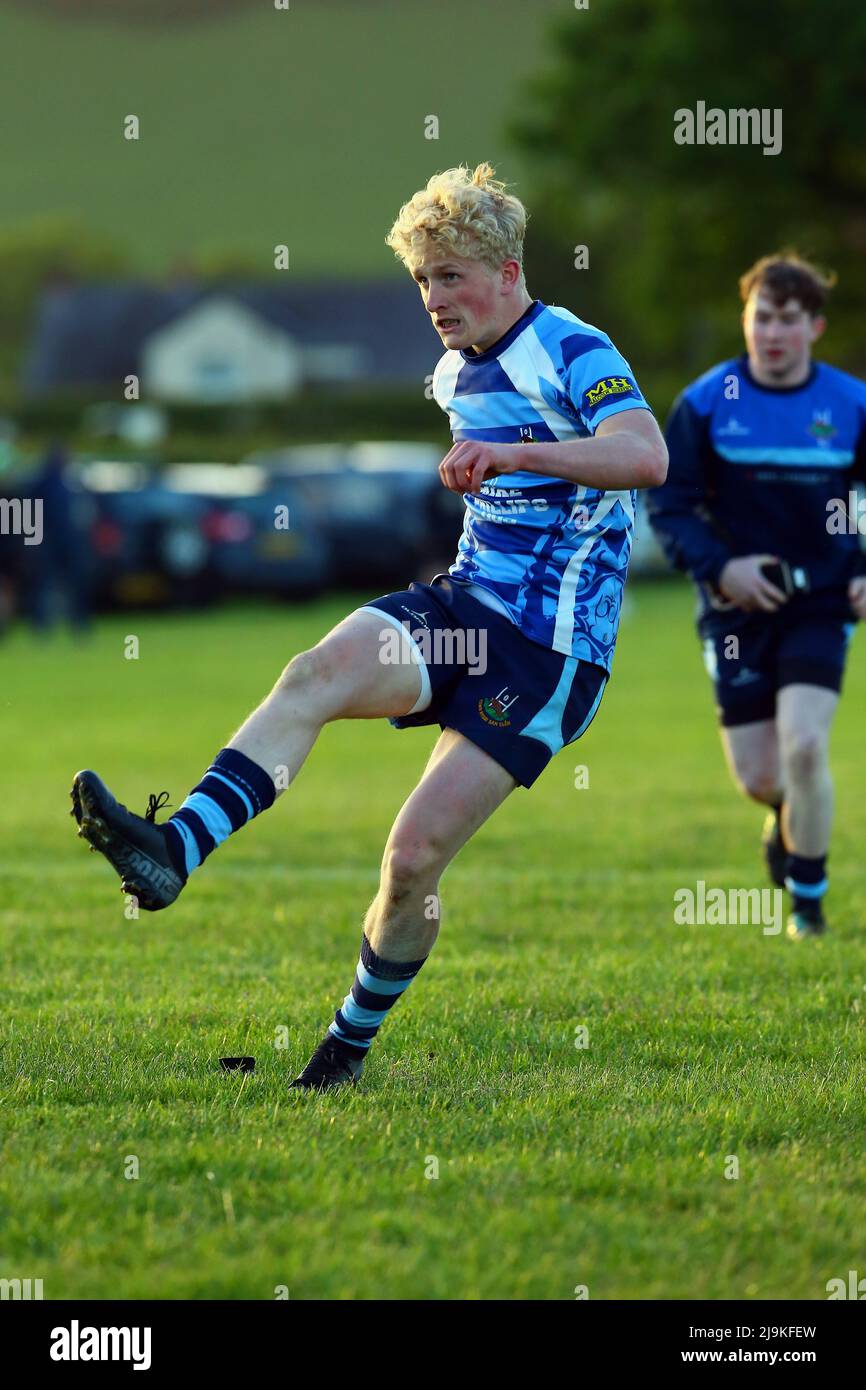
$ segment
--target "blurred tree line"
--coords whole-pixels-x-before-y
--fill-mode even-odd
[[[821,350],[833,363],[863,374],[866,363],[863,323],[866,312],[866,10],[845,0],[776,0],[772,5],[746,0],[604,0],[592,1],[556,23],[550,35],[555,58],[548,71],[531,80],[508,133],[531,162],[532,178],[518,190],[531,211],[525,264],[530,292],[608,330],[642,378],[655,383],[654,406],[664,411],[678,388],[715,362],[740,350],[738,276],[761,255],[788,245],[838,273]],[[782,112],[782,149],[777,155],[764,155],[760,146],[676,144],[674,112],[701,102],[708,108],[766,108]],[[588,247],[589,269],[574,269],[574,247]]]

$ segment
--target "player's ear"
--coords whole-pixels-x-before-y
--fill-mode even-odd
[[[811,318],[811,334],[810,341],[814,343],[824,333],[826,326],[826,317],[819,315]]]
[[[521,270],[519,262],[513,259],[509,259],[504,261],[500,267],[500,273],[504,289],[510,291],[520,278]]]

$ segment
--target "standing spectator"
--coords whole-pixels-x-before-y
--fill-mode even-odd
[[[61,445],[53,445],[40,468],[28,482],[27,493],[34,503],[41,498],[42,508],[41,541],[25,548],[25,582],[24,605],[37,632],[47,632],[64,613],[74,630],[82,636],[89,628],[89,598],[87,576],[86,538],[76,516],[75,495],[65,476],[66,456]]]

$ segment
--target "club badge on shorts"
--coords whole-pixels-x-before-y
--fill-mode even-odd
[[[481,717],[486,723],[502,728],[509,726],[511,722],[508,716],[508,712],[514,703],[520,698],[517,694],[509,697],[507,685],[494,697],[486,697],[481,699],[478,704],[478,710]]]

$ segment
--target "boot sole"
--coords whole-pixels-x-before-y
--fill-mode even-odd
[[[361,1078],[359,1074],[332,1080],[325,1080],[324,1083],[302,1082],[299,1077],[289,1084],[289,1089],[310,1090],[320,1092],[352,1087],[356,1086]]]
[[[818,929],[811,928],[805,931],[796,930],[790,923],[786,930],[786,935],[789,940],[796,941],[811,939],[820,939],[826,935],[826,926]]]
[[[175,879],[158,863],[111,828],[101,815],[87,784],[76,777],[70,793],[72,804],[71,812],[80,827],[76,833],[90,845],[91,851],[101,853],[121,879],[121,892],[133,895],[144,910],[157,911],[169,906],[179,894]],[[155,885],[142,886],[138,876],[160,879]]]

